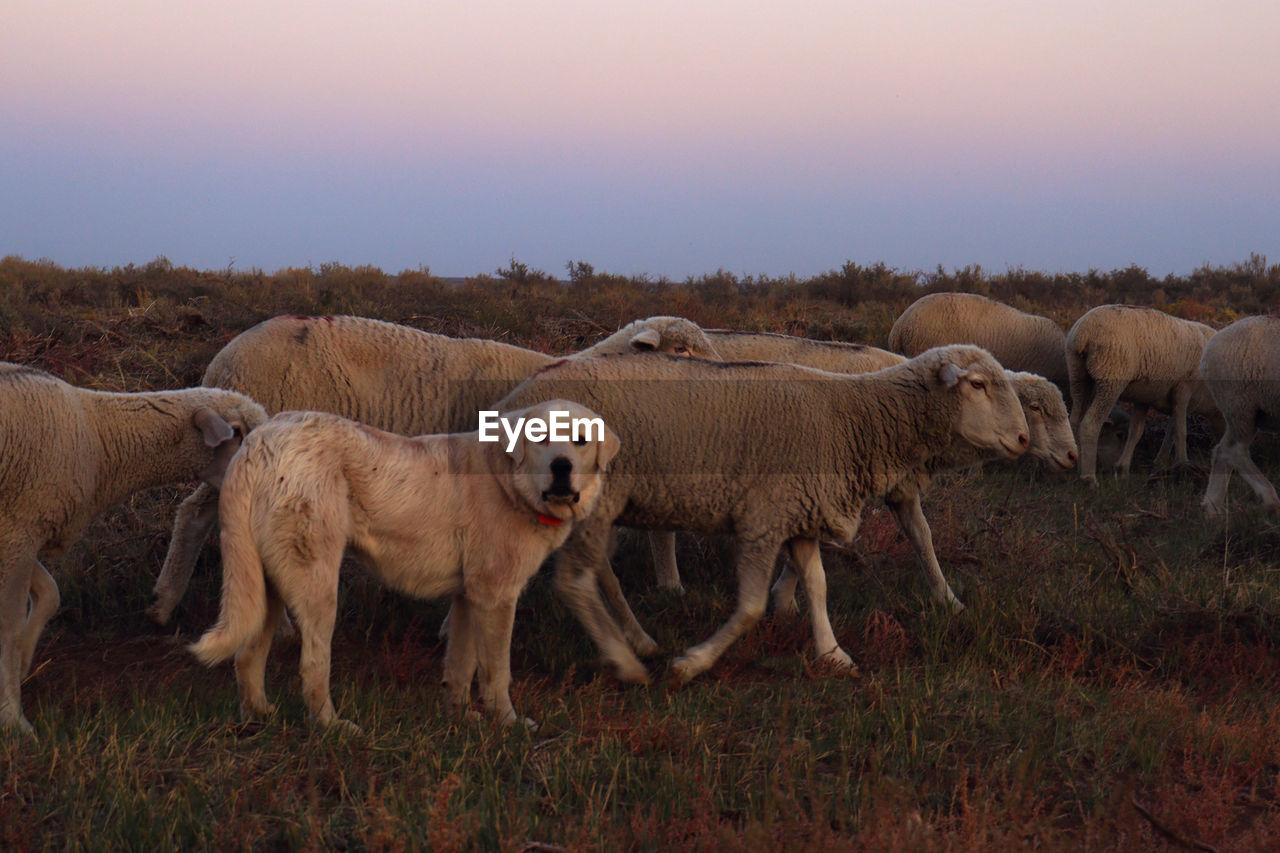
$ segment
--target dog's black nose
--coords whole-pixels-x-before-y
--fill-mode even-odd
[[[550,462],[550,469],[554,483],[568,482],[573,469],[573,464],[571,460],[564,456],[558,456]]]

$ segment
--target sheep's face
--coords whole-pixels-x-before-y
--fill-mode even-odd
[[[1059,470],[1065,471],[1074,467],[1077,459],[1077,446],[1071,430],[1067,410],[1059,389],[1047,380],[1034,374],[1017,373],[1010,376],[1019,399],[1027,422],[1029,439],[1028,453],[1032,456],[1045,461]]]
[[[554,412],[567,413],[560,421],[582,426],[578,431],[569,425],[563,440],[554,434],[537,437],[524,430],[507,453],[511,460],[510,475],[514,492],[539,515],[561,520],[582,519],[591,513],[603,485],[603,474],[620,448],[619,439],[592,410],[571,401],[553,400],[523,410],[502,414],[513,425],[522,417],[530,424],[536,419],[554,425]]]
[[[684,318],[672,317],[654,317],[631,324],[632,333],[626,339],[631,352],[662,352],[682,357],[695,357],[713,360],[721,360],[719,354],[714,345],[698,325]]]
[[[959,410],[954,429],[961,438],[980,450],[997,453],[1009,458],[1016,458],[1026,451],[1029,445],[1028,426],[1023,410],[1005,372],[994,359],[988,356],[962,367],[950,360],[944,360],[937,371],[937,379],[946,389],[959,396]]]
[[[198,472],[200,478],[215,488],[220,488],[227,466],[249,431],[265,422],[267,416],[263,408],[248,398],[241,395],[228,393],[223,400],[196,409],[192,416],[192,424],[199,434],[201,444],[209,454],[208,460]]]

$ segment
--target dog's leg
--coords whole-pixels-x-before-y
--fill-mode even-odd
[[[323,727],[340,726],[355,734],[361,732],[356,725],[337,716],[330,694],[331,645],[336,618],[339,569],[344,543],[335,537],[333,542],[325,542],[322,535],[311,541],[315,560],[277,568],[273,573],[278,583],[278,589],[294,619],[301,640],[300,665],[303,699],[314,721]]]
[[[274,706],[268,701],[265,690],[265,671],[268,654],[278,625],[284,613],[284,602],[269,581],[266,586],[267,598],[267,613],[262,630],[257,637],[236,654],[234,665],[241,702],[241,712],[245,720],[268,716],[274,712]]]
[[[472,606],[463,595],[455,595],[446,622],[448,635],[443,668],[443,682],[446,704],[451,712],[465,711],[469,703],[472,682],[476,675],[477,661],[477,651],[474,634]]]
[[[728,621],[709,639],[689,649],[672,663],[672,670],[679,682],[684,683],[711,667],[723,652],[740,636],[759,621],[767,606],[770,579],[781,542],[765,539],[744,541],[739,537],[738,546],[739,552],[736,560],[739,585],[737,607]]]
[[[510,650],[515,611],[515,599],[487,605],[474,605],[472,611],[472,633],[479,661],[480,696],[487,709],[506,726],[522,720],[515,713],[509,694],[511,680],[510,661]],[[526,726],[536,725],[532,720],[524,719]]]
[[[176,517],[170,545],[154,589],[154,599],[147,611],[148,617],[158,625],[166,625],[188,586],[199,554],[217,519],[219,492],[207,483],[201,483],[197,490],[181,504]]]
[[[27,620],[21,635],[21,671],[23,678],[29,673],[37,643],[44,628],[59,606],[60,594],[55,580],[38,560],[33,558],[32,579],[29,593],[31,602]]]
[[[32,735],[34,730],[23,714],[20,699],[20,687],[23,674],[22,636],[27,622],[28,601],[36,559],[33,548],[24,552],[0,553],[0,728]]]

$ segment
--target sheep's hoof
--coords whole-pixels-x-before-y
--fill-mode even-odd
[[[642,685],[649,685],[649,675],[644,666],[637,659],[628,661],[614,661],[615,675],[621,682]]]
[[[1224,514],[1226,508],[1221,504],[1215,503],[1203,502],[1202,507],[1206,517],[1213,519],[1221,518]],[[1273,507],[1272,510],[1274,512],[1280,509]]]
[[[822,655],[819,659],[820,664],[843,672],[856,668],[852,659],[844,650],[837,646],[833,649]]]
[[[359,726],[348,720],[336,717],[325,726],[326,733],[333,733],[340,737],[358,737],[363,736],[364,732]]]
[[[671,665],[672,681],[675,686],[681,686],[686,684],[703,671],[705,667],[699,666],[692,656],[686,655],[674,659]]]
[[[19,714],[16,719],[9,720],[0,725],[0,733],[12,736],[25,736],[29,738],[33,741],[37,740],[33,727],[23,714]]]
[[[167,627],[171,617],[171,608],[164,607],[158,600],[151,604],[146,611],[147,618],[155,625],[162,628]]]
[[[1085,484],[1096,489],[1099,485],[1096,475],[1082,475],[1082,479]]]
[[[955,597],[953,597],[944,603],[947,606],[951,613],[956,614],[963,612],[966,608],[962,601]]]
[[[774,615],[776,619],[789,621],[798,618],[800,613],[796,598],[792,597],[785,600],[775,600],[774,607]]]
[[[271,703],[263,701],[264,702],[242,703],[241,712],[241,717],[244,722],[254,722],[274,715],[276,711],[276,706]]]

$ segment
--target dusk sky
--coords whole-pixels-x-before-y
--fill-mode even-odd
[[[444,277],[493,272],[513,259],[561,276],[572,259],[615,273],[683,277],[713,272],[809,276],[852,261],[928,271],[978,264],[989,270],[1087,271],[1139,264],[1157,275],[1243,261],[1256,251],[1280,263],[1280,4],[1274,0],[1014,2],[660,0],[401,2],[233,2],[5,0],[0,9],[0,253],[82,267],[146,262],[158,256],[205,270],[369,263],[390,272],[425,267]]]

